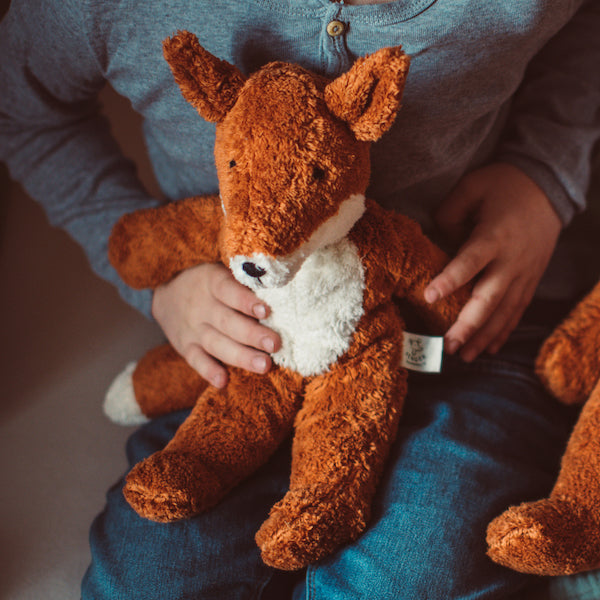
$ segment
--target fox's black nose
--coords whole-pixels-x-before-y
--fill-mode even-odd
[[[243,271],[248,275],[254,278],[259,278],[266,274],[266,270],[258,266],[251,262],[243,262],[242,267]]]

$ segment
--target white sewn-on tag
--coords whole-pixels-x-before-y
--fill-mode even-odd
[[[401,364],[406,369],[423,372],[441,372],[444,340],[444,337],[421,335],[403,332],[403,354]]]

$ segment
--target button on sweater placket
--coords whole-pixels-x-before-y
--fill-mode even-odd
[[[333,4],[331,8],[322,17],[321,52],[324,73],[332,77],[340,74],[349,68],[351,63],[346,46],[346,39],[349,29],[349,23],[340,18],[340,7]]]
[[[341,35],[345,32],[345,24],[338,20],[331,20],[327,25],[326,30],[329,36],[333,37],[333,38],[337,37]]]

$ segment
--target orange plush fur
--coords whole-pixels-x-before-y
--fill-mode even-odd
[[[565,404],[584,404],[564,454],[559,475],[549,498],[512,507],[493,521],[488,528],[488,553],[496,562],[522,572],[544,575],[558,575],[571,574],[600,567],[600,284],[597,285],[545,342],[537,359],[537,371],[542,381],[549,391]]]
[[[404,323],[392,298],[406,298],[419,310],[433,332],[440,334],[454,321],[467,296],[465,289],[430,306],[423,300],[423,289],[449,260],[408,218],[388,212],[364,197],[370,175],[369,145],[391,127],[399,107],[410,59],[398,48],[386,48],[357,61],[350,71],[331,82],[292,64],[270,63],[246,78],[233,66],[212,56],[186,31],[165,41],[164,53],[183,95],[205,119],[216,121],[215,156],[221,196],[197,197],[124,216],[115,227],[110,242],[110,259],[125,281],[135,287],[158,287],[186,268],[208,261],[223,261],[240,281],[251,287],[273,310],[265,323],[280,332],[284,347],[273,355],[274,367],[264,376],[229,367],[229,384],[223,390],[208,386],[169,345],[154,350],[137,364],[132,381],[136,404],[144,415],[153,416],[188,406],[193,410],[166,448],[135,466],[126,479],[125,497],[140,515],[160,522],[192,516],[216,504],[230,489],[264,463],[284,439],[294,431],[290,490],[274,508],[256,536],[265,563],[283,569],[300,569],[357,537],[367,525],[372,498],[397,427],[406,391],[406,372],[399,367]]]

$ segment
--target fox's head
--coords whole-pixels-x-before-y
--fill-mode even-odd
[[[164,53],[184,96],[206,120],[216,122],[215,158],[225,219],[222,234],[222,254],[238,281],[252,288],[281,286],[287,284],[311,253],[344,237],[364,212],[365,193],[370,175],[369,143],[378,139],[392,125],[398,110],[410,59],[398,48],[386,48],[357,61],[349,71],[331,82],[298,66],[279,62],[270,63],[246,78],[236,67],[215,57],[200,46],[196,37],[186,31],[164,41]]]

